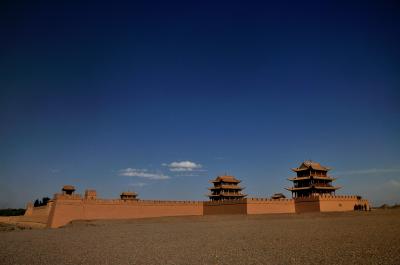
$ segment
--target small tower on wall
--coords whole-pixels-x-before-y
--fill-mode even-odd
[[[291,169],[296,173],[296,177],[287,179],[293,182],[293,187],[286,189],[292,192],[292,197],[296,198],[299,197],[306,197],[322,195],[334,195],[336,190],[340,189],[340,187],[332,185],[332,182],[336,179],[328,175],[329,168],[323,166],[316,162],[310,160],[304,162],[297,168]]]
[[[75,193],[75,187],[71,185],[67,185],[63,186],[62,190],[62,194],[65,195],[71,195],[69,196],[73,195],[74,191]]]
[[[133,192],[122,192],[120,196],[121,200],[128,201],[138,200],[137,195],[137,193]]]
[[[215,179],[210,182],[215,186],[208,189],[212,192],[207,196],[209,197],[211,201],[215,201],[232,200],[243,199],[243,198],[248,195],[241,193],[244,188],[238,185],[241,181],[237,179],[233,176],[219,176]]]
[[[85,190],[85,199],[88,200],[95,200],[97,198],[97,194],[96,190]]]

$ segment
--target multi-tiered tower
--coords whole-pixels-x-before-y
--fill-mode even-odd
[[[297,175],[296,177],[287,179],[293,182],[293,187],[286,189],[292,192],[292,197],[303,197],[316,196],[326,194],[335,194],[335,191],[341,187],[332,186],[332,181],[336,180],[328,175],[328,171],[331,169],[323,166],[316,162],[310,160],[304,162],[297,168],[292,169]]]
[[[233,176],[219,176],[214,180],[210,182],[214,184],[214,187],[209,188],[210,192],[212,193],[208,195],[211,201],[231,200],[242,199],[246,196],[248,196],[246,194],[242,194],[243,187],[242,187],[238,185],[241,181],[237,179]]]

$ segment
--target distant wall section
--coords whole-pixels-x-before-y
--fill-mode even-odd
[[[173,216],[198,215],[203,215],[203,206],[202,202],[192,201],[161,201],[145,200],[135,201],[113,200],[89,199],[83,199],[79,196],[70,197],[63,195],[56,195],[56,199],[54,205],[53,210],[50,215],[48,226],[54,228],[63,226],[74,220],[118,219],[128,219],[152,217]]]
[[[53,201],[49,201],[46,205],[37,207],[33,207],[32,203],[28,203],[27,208],[26,210],[23,218],[19,218],[24,222],[29,222],[36,223],[47,224],[49,216],[50,213],[53,206]]]

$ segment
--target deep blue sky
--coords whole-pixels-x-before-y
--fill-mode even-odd
[[[0,56],[0,207],[23,207],[27,201],[57,193],[63,184],[75,185],[81,193],[87,188],[96,188],[101,198],[116,198],[122,190],[136,190],[142,199],[206,199],[208,180],[226,172],[241,178],[249,196],[268,196],[289,186],[290,168],[298,166],[303,160],[311,159],[334,168],[331,175],[339,177],[337,184],[345,187],[338,193],[363,195],[376,204],[400,201],[400,9],[394,1],[278,1],[269,3],[265,1],[195,1],[169,2],[135,1],[76,4],[65,1],[34,2],[2,1],[0,11],[1,29]],[[173,163],[187,161],[194,163]]]

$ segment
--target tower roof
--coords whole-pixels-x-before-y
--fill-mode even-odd
[[[292,168],[293,171],[296,172],[311,169],[323,171],[328,171],[331,169],[328,167],[323,166],[319,163],[314,161],[308,160],[301,163],[301,165],[297,168]]]
[[[62,189],[62,191],[75,191],[75,187],[71,185],[64,185]]]
[[[135,196],[138,194],[134,192],[122,192],[121,195],[124,196]]]
[[[220,181],[227,182],[236,183],[240,183],[241,181],[237,179],[233,176],[229,176],[225,175],[226,176],[219,176],[214,180],[212,181],[213,183],[218,182],[222,182]]]

